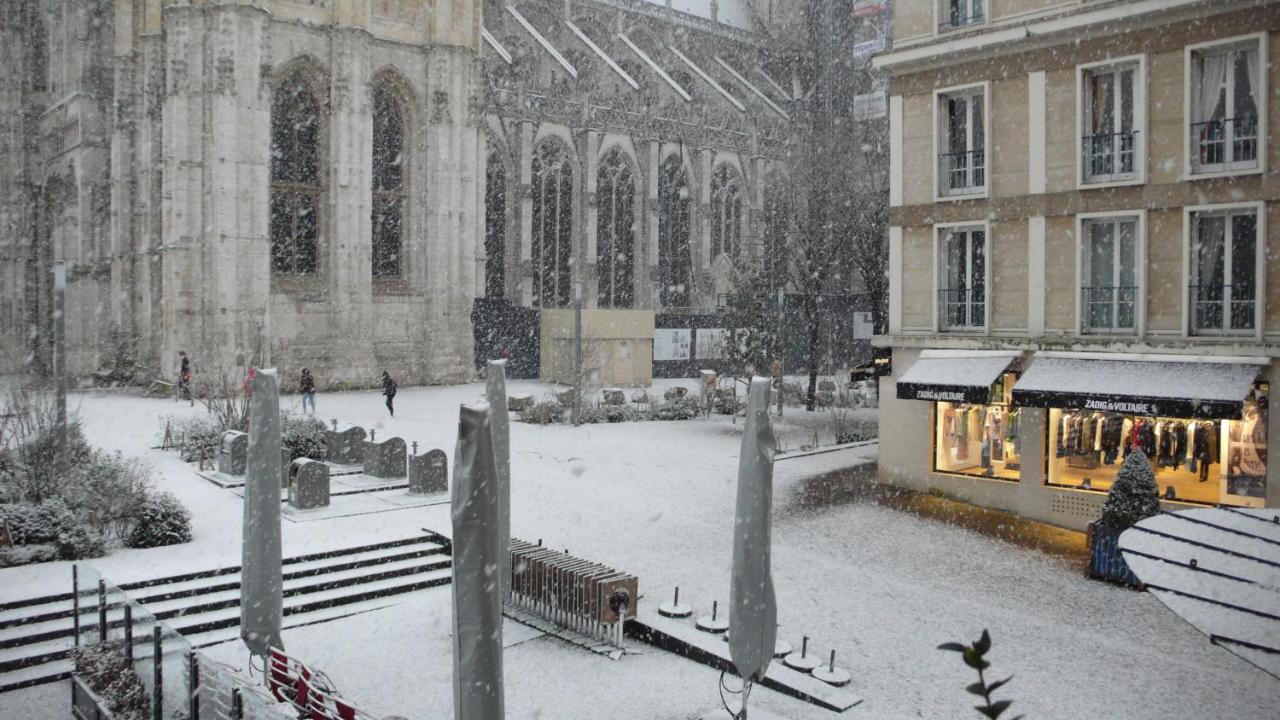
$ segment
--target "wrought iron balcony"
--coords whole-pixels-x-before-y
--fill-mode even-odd
[[[943,328],[950,330],[975,330],[985,326],[985,288],[963,289],[939,289],[939,304]]]
[[[1256,168],[1258,163],[1258,118],[1255,114],[1233,118],[1218,119],[1190,124],[1190,129],[1195,171],[1200,172],[1224,171]]]
[[[1082,137],[1082,150],[1085,167],[1085,181],[1120,179],[1134,176],[1136,172],[1136,130],[1117,133],[1096,133]]]
[[[1081,330],[1086,333],[1130,333],[1136,329],[1137,287],[1129,286],[1087,286],[1081,288],[1081,311],[1082,315]]]
[[[986,184],[985,149],[979,149],[939,155],[940,195],[963,195],[981,193]]]
[[[1253,284],[1241,285],[1191,285],[1189,289],[1192,318],[1192,329],[1195,334],[1228,334],[1252,332],[1255,328],[1256,312],[1256,288]]]

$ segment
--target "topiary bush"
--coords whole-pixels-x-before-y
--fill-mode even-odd
[[[326,457],[327,439],[326,428],[323,422],[313,417],[285,415],[282,421],[282,446],[289,451],[291,461],[300,458],[320,460]]]
[[[187,542],[191,540],[191,522],[189,512],[172,494],[162,492],[151,495],[139,508],[134,518],[134,525],[126,540],[127,546],[133,548],[151,548]]]
[[[60,500],[50,500],[40,503],[16,503],[0,505],[0,521],[8,524],[11,540],[16,545],[30,545],[54,543],[61,534],[75,525],[75,517],[65,503]]]
[[[1141,520],[1159,514],[1159,489],[1149,462],[1143,452],[1136,450],[1127,455],[1107,496],[1098,526],[1117,532],[1125,530]]]

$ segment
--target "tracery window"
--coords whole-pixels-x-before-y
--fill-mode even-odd
[[[659,176],[658,198],[659,202],[659,249],[660,300],[663,307],[685,307],[689,305],[692,291],[692,261],[690,243],[690,227],[691,195],[688,173],[679,157],[672,155],[662,164]]]
[[[603,308],[627,308],[633,305],[634,241],[634,202],[635,188],[634,173],[618,149],[613,149],[599,166],[597,181],[597,268],[599,289],[598,305]]]
[[[491,148],[486,166],[485,217],[485,296],[493,298],[505,297],[505,251],[506,229],[506,169],[501,157],[496,149]]]
[[[534,279],[534,306],[549,308],[568,305],[571,299],[572,252],[572,204],[574,177],[567,150],[558,141],[548,141],[536,148],[532,163],[532,245],[531,250]]]
[[[741,217],[742,207],[739,177],[736,171],[728,165],[722,165],[714,172],[712,180],[711,216],[712,254],[713,259],[724,253],[731,258],[737,258],[741,249]]]
[[[384,83],[375,87],[373,97],[372,192],[372,277],[380,279],[395,279],[401,276],[402,254],[404,242],[405,176],[404,147],[404,115],[401,104],[393,89]]]
[[[271,211],[270,226],[272,272],[283,275],[312,275],[319,271],[319,210],[323,184],[320,169],[319,141],[320,123],[320,105],[312,91],[301,78],[293,77],[285,81],[277,90],[272,109]]]

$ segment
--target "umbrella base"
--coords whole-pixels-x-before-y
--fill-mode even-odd
[[[696,626],[699,630],[710,633],[717,634],[728,632],[729,627],[729,623],[727,619],[723,618],[713,618],[709,615],[697,618]]]
[[[802,655],[799,653],[792,653],[784,658],[783,663],[792,669],[804,672],[809,672],[817,668],[823,664],[822,660],[815,655]]]
[[[775,648],[773,654],[773,658],[782,658],[793,653],[793,646],[788,642],[782,639],[777,639],[775,642]],[[731,634],[727,633],[721,638],[728,643]]]
[[[691,616],[693,611],[691,607],[687,605],[667,602],[659,605],[658,612],[661,616],[672,618],[686,618]]]
[[[847,685],[851,680],[851,675],[849,671],[840,667],[836,667],[832,669],[827,665],[813,669],[812,676],[817,679],[837,687]]]

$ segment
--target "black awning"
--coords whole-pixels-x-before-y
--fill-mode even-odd
[[[1004,352],[969,353],[925,350],[920,357],[897,381],[897,398],[905,399],[981,404],[990,402],[991,388],[996,381],[1021,354]]]
[[[1254,362],[1219,362],[1175,359],[1119,359],[1102,357],[1038,355],[1012,390],[1014,406],[1092,410],[1149,416],[1214,419],[1238,419],[1266,360],[1261,358]]]

